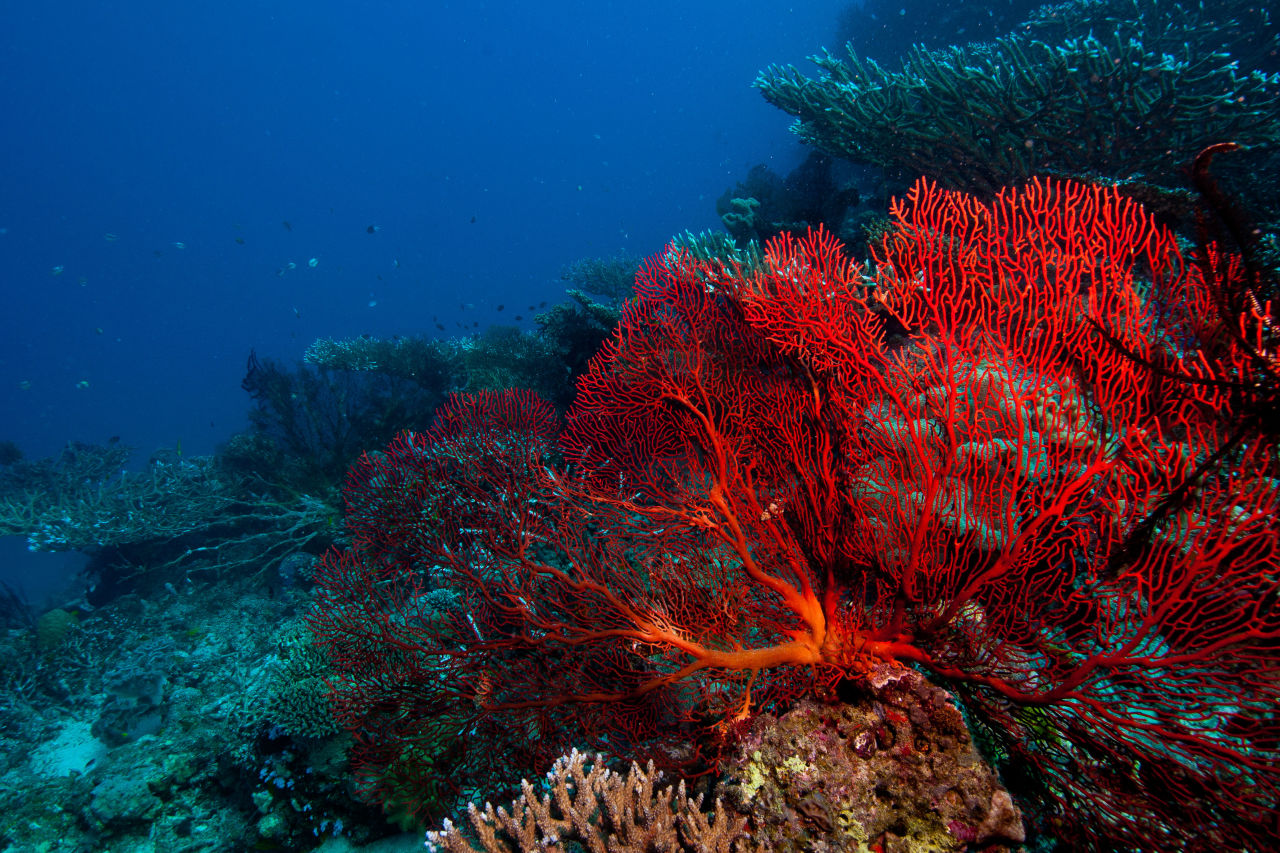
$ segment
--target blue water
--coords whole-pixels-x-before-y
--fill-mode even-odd
[[[245,424],[246,398],[239,386],[249,350],[293,363],[314,338],[434,332],[433,314],[454,334],[457,322],[515,322],[512,306],[561,298],[560,267],[580,257],[615,253],[652,254],[675,232],[716,226],[714,199],[758,161],[789,169],[803,154],[786,132],[788,118],[764,102],[750,85],[757,70],[774,61],[798,61],[833,39],[840,2],[648,2],[644,3],[230,2],[195,4],[136,0],[126,3],[10,3],[0,22],[0,159],[0,271],[5,303],[0,322],[0,438],[16,441],[30,458],[53,454],[70,439],[101,442],[115,435],[144,453],[180,442],[186,453],[205,453]]]
[[[132,0],[126,3],[63,2],[8,4],[0,17],[0,288],[0,439],[15,441],[30,459],[54,454],[70,440],[102,443],[114,436],[137,448],[139,462],[161,446],[206,454],[246,424],[247,398],[240,386],[249,350],[293,364],[316,337],[437,333],[433,316],[453,335],[474,324],[532,322],[527,304],[562,298],[561,267],[584,256],[655,253],[674,233],[718,226],[713,200],[758,161],[785,172],[804,156],[781,114],[750,86],[757,71],[774,61],[798,62],[834,39],[841,2],[650,2],[642,3],[357,2],[232,0],[203,4]],[[4,578],[39,594],[43,578],[74,555],[27,557],[21,540],[0,540]]]

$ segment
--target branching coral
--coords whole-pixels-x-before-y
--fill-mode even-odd
[[[225,574],[270,570],[292,553],[309,548],[320,551],[333,540],[335,510],[319,499],[303,494],[284,499],[251,494],[244,479],[225,469],[215,456],[185,457],[175,451],[158,451],[140,472],[122,469],[130,449],[122,447],[72,444],[56,458],[21,463],[9,470],[0,485],[0,535],[24,535],[32,551],[67,551],[112,552],[117,582],[123,567],[136,563],[136,573],[205,566]]]
[[[1240,66],[1233,55],[1243,37],[1235,23],[1213,17],[1205,9],[1147,0],[1086,1],[1045,10],[1021,32],[988,43],[934,50],[915,48],[896,71],[851,52],[844,60],[827,52],[813,58],[823,75],[815,80],[788,66],[767,68],[755,81],[768,101],[798,118],[793,130],[804,140],[840,157],[879,164],[912,178],[924,174],[955,188],[987,192],[1035,174],[1050,173],[1126,180],[1136,178],[1166,187],[1183,186],[1182,171],[1205,145],[1230,138],[1246,145],[1280,142],[1280,76]]]
[[[428,833],[428,848],[453,853],[522,853],[535,850],[556,853],[578,849],[578,843],[593,853],[651,853],[683,851],[702,853],[728,853],[747,850],[743,821],[728,813],[718,800],[711,815],[702,812],[702,797],[688,798],[683,780],[676,786],[662,785],[662,775],[650,764],[645,770],[634,764],[626,775],[608,770],[600,756],[594,761],[576,750],[558,760],[547,775],[545,793],[526,780],[522,784],[522,794],[507,808],[486,804],[483,809],[470,805],[469,822],[481,845],[475,848],[458,829],[446,821],[443,831]]]

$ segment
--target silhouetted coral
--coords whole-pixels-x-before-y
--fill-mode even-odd
[[[581,283],[582,289],[568,290],[569,301],[552,306],[534,318],[539,328],[528,332],[512,326],[492,325],[481,333],[450,339],[400,338],[390,341],[366,337],[341,341],[321,338],[309,347],[304,360],[321,368],[408,379],[423,385],[437,402],[446,391],[476,391],[521,388],[534,390],[563,409],[571,403],[575,381],[618,321],[620,301],[630,292],[635,272],[635,260],[620,257],[582,260],[567,268],[562,277]],[[588,292],[603,296],[604,303],[589,297]]]
[[[569,283],[568,293],[572,294],[580,291],[602,297],[617,305],[633,295],[635,276],[641,264],[641,259],[622,253],[611,257],[592,257],[580,259],[564,267],[560,275],[561,279]]]
[[[403,375],[371,370],[345,370],[303,365],[291,370],[271,359],[260,359],[251,352],[242,386],[254,401],[249,417],[255,433],[274,442],[283,454],[283,465],[272,473],[276,481],[317,494],[331,493],[341,484],[348,466],[364,451],[381,446],[401,430],[417,428],[428,422],[440,399],[439,392]]]
[[[753,167],[745,179],[723,193],[717,201],[716,209],[725,227],[738,246],[744,246],[751,240],[761,245],[781,233],[803,234],[811,227],[824,226],[856,250],[864,242],[860,222],[870,212],[859,208],[861,196],[856,179],[874,177],[860,174],[867,169],[814,150],[803,162],[783,178],[761,163]]]
[[[375,372],[413,381],[431,394],[442,396],[455,388],[463,372],[458,352],[449,342],[416,336],[385,339],[362,336],[351,340],[318,339],[309,346],[304,355],[304,362],[323,368],[356,372]]]
[[[581,290],[569,290],[568,295],[574,302],[559,303],[534,318],[540,328],[538,334],[556,354],[556,369],[539,388],[542,395],[562,409],[567,409],[572,401],[576,382],[604,341],[612,332],[621,313],[617,304],[596,302]]]
[[[0,442],[0,467],[5,467],[14,465],[21,461],[24,457],[23,452],[17,444],[10,440],[4,440]]]

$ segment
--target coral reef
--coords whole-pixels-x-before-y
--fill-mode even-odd
[[[913,48],[896,71],[851,51],[844,60],[828,52],[813,58],[823,76],[809,79],[793,67],[769,67],[755,81],[767,100],[798,118],[793,129],[803,140],[837,156],[881,165],[911,180],[922,174],[955,188],[989,193],[1035,174],[1050,173],[1088,178],[1133,179],[1169,188],[1185,186],[1184,169],[1204,146],[1227,139],[1248,145],[1280,142],[1280,76],[1241,63],[1238,57],[1249,32],[1210,7],[1146,0],[1079,1],[1044,9],[1017,32],[988,43],[938,49]],[[1238,2],[1236,11],[1245,21],[1267,13]]]
[[[689,799],[684,782],[663,785],[661,771],[632,765],[628,774],[609,771],[602,755],[592,760],[576,750],[556,762],[543,781],[521,783],[521,794],[507,807],[469,805],[467,826],[456,827],[446,820],[443,831],[428,833],[428,846],[454,853],[570,850],[573,841],[588,849],[646,853],[662,851],[767,851],[774,853],[873,851],[884,853],[944,853],[948,851],[1008,851],[1025,839],[1019,812],[995,775],[976,753],[962,717],[949,695],[912,670],[889,664],[881,668],[864,688],[841,703],[802,702],[782,715],[760,714],[737,727],[714,789],[714,811],[703,812],[704,794]]]
[[[272,595],[246,576],[197,579],[178,592],[159,590],[147,598],[133,592],[73,617],[49,617],[70,626],[57,645],[37,646],[34,630],[0,634],[0,849],[16,851],[187,850],[313,849],[337,837],[359,843],[395,833],[376,810],[353,799],[347,779],[346,737],[291,737],[274,730],[262,708],[269,684],[278,683],[282,649],[306,600],[304,589],[291,586]]]
[[[270,665],[261,682],[251,693],[256,704],[251,715],[267,727],[273,727],[292,738],[325,738],[338,734],[340,728],[334,719],[328,683],[333,674],[328,660],[314,644],[312,635],[301,620],[293,620],[280,627],[276,634],[277,652],[269,661]]]
[[[441,396],[458,386],[461,366],[458,362],[458,354],[447,342],[415,336],[384,339],[362,336],[351,340],[317,339],[304,352],[304,363],[333,370],[356,372],[379,372],[392,377],[410,380],[432,394]]]
[[[164,636],[129,645],[125,654],[120,655],[103,677],[99,695],[101,702],[97,717],[92,724],[91,732],[99,740],[109,746],[118,746],[157,732],[164,724],[168,709],[163,702],[171,669],[177,658],[178,645],[172,637]]]
[[[567,409],[572,401],[577,380],[585,371],[590,360],[613,330],[620,315],[618,303],[596,301],[584,290],[572,289],[566,292],[572,302],[562,302],[537,315],[535,321],[539,327],[538,334],[556,355],[557,367],[547,369],[548,380],[531,387],[562,409]],[[620,291],[597,282],[591,286],[603,289],[589,291],[601,294],[610,299],[610,292],[617,295]]]
[[[584,744],[697,772],[719,757],[734,721],[866,679],[883,661],[908,661],[964,690],[965,708],[1011,734],[1020,765],[1046,781],[1032,817],[1083,848],[1156,848],[1162,839],[1210,847],[1237,836],[1260,848],[1274,840],[1280,616],[1268,607],[1280,584],[1280,480],[1275,445],[1275,321],[1239,260],[1209,250],[1199,264],[1186,262],[1173,235],[1114,189],[1063,181],[1036,181],[986,202],[921,181],[893,210],[895,225],[863,269],[826,232],[773,240],[752,272],[669,253],[646,264],[616,332],[592,362],[562,429],[552,406],[527,392],[454,396],[429,431],[403,435],[348,480],[350,547],[320,570],[313,627],[335,664],[345,726],[361,735],[373,773],[443,700],[519,768],[546,750]],[[458,610],[428,608],[424,594],[442,587],[459,592]]]
[[[98,603],[147,583],[156,587],[185,581],[194,571],[216,574],[271,573],[282,559],[299,550],[321,551],[333,543],[335,509],[316,497],[295,493],[277,497],[254,490],[255,483],[216,456],[183,456],[178,450],[162,450],[153,455],[141,472],[124,469],[131,450],[125,446],[72,443],[55,458],[17,463],[0,475],[0,535],[23,535],[32,551],[84,551],[92,555],[87,573],[94,581],[90,599]]]

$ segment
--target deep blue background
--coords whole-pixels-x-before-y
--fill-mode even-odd
[[[54,453],[70,438],[99,442],[114,434],[146,452],[181,441],[184,451],[203,454],[242,425],[247,400],[238,387],[249,350],[294,361],[315,337],[433,331],[433,313],[453,332],[464,302],[467,324],[510,320],[527,302],[561,297],[560,268],[576,258],[616,252],[654,253],[674,232],[715,226],[714,199],[754,163],[778,157],[783,169],[799,158],[784,117],[750,87],[756,72],[771,61],[798,61],[832,39],[840,2],[698,2],[597,3],[240,2],[201,3],[131,2],[11,4],[0,25],[0,112],[3,116],[0,259],[5,309],[0,317],[0,437],[16,440],[31,457]]]
[[[530,303],[562,297],[561,267],[584,256],[657,252],[673,233],[718,226],[713,200],[758,161],[785,173],[804,154],[786,131],[789,120],[750,87],[756,72],[771,62],[797,62],[835,39],[840,0],[584,2],[262,2],[175,3],[171,1],[83,2],[6,3],[0,14],[0,288],[0,439],[16,440],[30,458],[54,454],[70,439],[100,442],[117,435],[145,456],[162,445],[204,454],[245,424],[247,400],[239,385],[249,350],[295,362],[314,338],[435,332],[432,314],[456,334],[455,322],[509,322]],[[0,563],[19,559],[20,542],[0,542]]]

